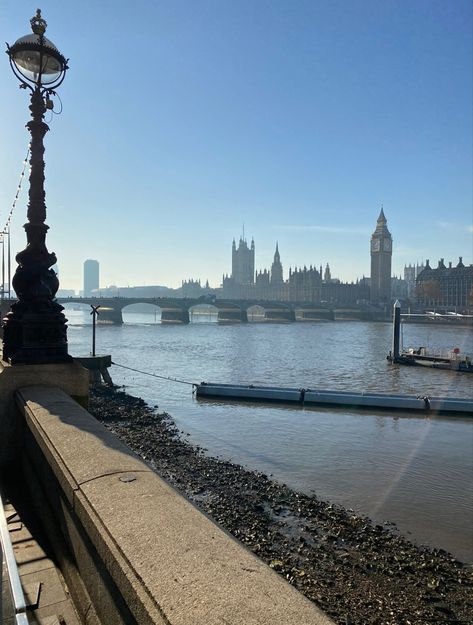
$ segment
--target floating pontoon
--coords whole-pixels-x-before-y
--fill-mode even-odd
[[[250,385],[215,384],[203,382],[196,386],[196,395],[200,398],[206,398],[247,401],[252,402],[268,402],[285,403],[303,406],[309,406],[314,405],[359,408],[401,410],[423,412],[429,414],[459,414],[467,416],[473,416],[473,400],[461,398],[455,398],[420,396],[397,394],[389,394],[294,388],[257,386]]]

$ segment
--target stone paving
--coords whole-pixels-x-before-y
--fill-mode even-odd
[[[51,556],[49,547],[35,521],[29,514],[25,514],[21,505],[16,507],[2,491],[2,498],[4,502],[4,510],[15,557],[17,564],[22,585],[28,607],[28,621],[30,625],[81,625],[69,595],[66,585]],[[6,599],[4,606],[4,616],[9,611],[12,616],[3,620],[3,625],[14,625],[15,621],[6,576],[2,573],[2,594]]]

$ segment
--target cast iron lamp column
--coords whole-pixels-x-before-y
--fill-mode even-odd
[[[63,81],[67,68],[67,61],[52,43],[44,35],[47,24],[38,8],[36,16],[30,20],[33,34],[22,37],[11,46],[6,46],[13,72],[20,81],[20,88],[29,88],[31,92],[30,108],[32,119],[26,125],[31,135],[30,184],[27,217],[28,221],[24,226],[27,238],[27,247],[16,255],[18,265],[12,283],[18,299],[4,319],[3,360],[13,363],[40,364],[69,362],[73,359],[68,355],[67,346],[66,319],[62,312],[63,307],[54,299],[59,285],[57,276],[51,268],[56,262],[56,255],[47,251],[45,240],[48,227],[45,223],[46,211],[44,184],[44,153],[43,138],[49,128],[43,119],[50,96]]]

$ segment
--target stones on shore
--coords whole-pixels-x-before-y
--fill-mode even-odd
[[[168,415],[147,406],[143,400],[113,389],[97,388],[92,392],[89,411],[144,459],[162,476],[293,585],[315,602],[340,625],[405,625],[464,624],[473,623],[473,568],[459,562],[443,550],[418,547],[397,533],[392,523],[373,525],[369,519],[358,516],[354,512],[318,499],[314,496],[296,492],[258,472],[254,472],[222,459],[206,456],[203,449],[182,438],[182,434]]]

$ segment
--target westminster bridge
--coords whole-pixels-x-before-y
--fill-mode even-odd
[[[367,303],[340,303],[334,304],[299,302],[285,302],[254,299],[250,300],[220,299],[213,296],[201,296],[197,298],[157,297],[102,297],[77,297],[57,298],[58,302],[66,307],[73,305],[82,305],[88,309],[90,305],[100,306],[98,323],[119,325],[123,324],[123,310],[132,305],[145,304],[153,306],[157,312],[161,311],[161,324],[187,324],[191,322],[193,314],[197,313],[211,315],[221,324],[256,322],[346,321],[350,320],[365,321],[385,321],[391,319],[391,306],[381,309]],[[437,307],[437,313],[425,308],[419,308],[402,314],[403,321],[413,323],[451,323],[473,325],[473,310],[464,310],[461,315],[447,307]],[[16,299],[2,298],[0,302],[0,311],[1,319],[5,316]]]
[[[139,304],[146,304],[151,305],[161,312],[161,323],[168,324],[186,324],[190,322],[192,313],[204,310],[208,312],[212,310],[217,313],[217,322],[222,323],[244,323],[254,320],[269,322],[278,322],[332,320],[344,319],[369,320],[384,318],[384,312],[369,305],[350,305],[333,307],[321,304],[312,304],[305,302],[282,302],[274,301],[218,299],[207,296],[196,298],[178,298],[160,297],[152,298],[104,297],[80,297],[58,298],[58,302],[65,306],[76,304],[100,306],[98,319],[99,323],[123,324],[123,310],[129,306]]]

